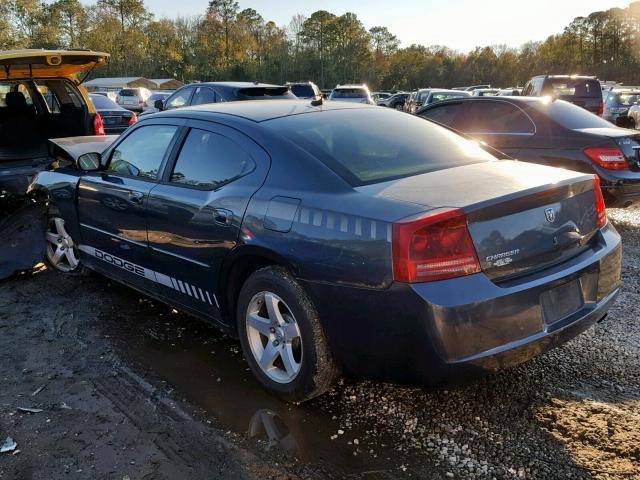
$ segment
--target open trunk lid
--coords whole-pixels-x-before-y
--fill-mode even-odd
[[[467,216],[468,226],[483,272],[492,279],[505,279],[560,263],[587,250],[598,228],[592,175],[516,161],[496,161],[468,165],[359,188],[358,190],[376,195],[431,207],[454,207],[463,209]]]
[[[43,78],[70,77],[91,69],[105,64],[109,54],[101,52],[77,50],[58,50],[26,49],[23,50],[0,51],[0,79]]]

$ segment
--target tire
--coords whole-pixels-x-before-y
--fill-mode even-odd
[[[245,357],[255,377],[266,390],[287,401],[299,403],[320,395],[329,389],[340,374],[332,356],[315,308],[312,302],[299,284],[281,267],[267,267],[254,272],[245,282],[240,292],[237,309],[238,333]]]
[[[72,238],[65,227],[65,221],[61,217],[55,216],[49,216],[45,233],[46,246],[45,261],[48,267],[55,271],[69,275],[80,276],[88,275],[89,271],[79,260],[77,244]]]

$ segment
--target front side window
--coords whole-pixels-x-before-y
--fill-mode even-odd
[[[215,103],[216,99],[215,93],[212,89],[203,87],[198,87],[194,95],[193,99],[191,103],[193,105],[207,104],[211,103]]]
[[[535,128],[532,122],[519,108],[506,102],[480,101],[469,103],[463,124],[460,129],[465,133],[476,134],[531,134],[535,133]]]
[[[429,109],[421,114],[420,116],[444,125],[449,126],[455,129],[459,129],[458,120],[462,115],[464,108],[464,104],[458,103],[445,105]]]
[[[107,171],[118,174],[146,179],[157,179],[159,170],[168,148],[179,127],[166,125],[151,125],[138,128],[129,135],[113,150]]]
[[[183,107],[188,105],[190,99],[193,92],[193,88],[187,88],[176,93],[167,100],[165,107],[165,109],[171,109]]]
[[[245,151],[234,142],[221,135],[198,129],[192,129],[188,135],[182,148],[171,176],[171,182],[206,189],[216,189],[251,172],[255,165],[253,161]]]

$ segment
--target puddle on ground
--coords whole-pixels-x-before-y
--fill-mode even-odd
[[[337,435],[340,428],[338,420],[340,413],[321,406],[327,402],[312,401],[297,406],[281,401],[265,392],[255,381],[242,356],[238,342],[223,335],[214,327],[187,315],[172,312],[171,308],[143,297],[129,289],[110,283],[111,289],[117,290],[118,305],[112,307],[112,312],[105,311],[103,331],[112,341],[120,356],[133,364],[135,369],[152,371],[174,389],[173,394],[176,398],[184,398],[204,410],[220,428],[245,436],[263,448],[277,448],[293,459],[319,466],[325,471],[340,475],[361,475],[368,473],[385,476],[398,473],[402,463],[392,447],[393,441],[377,444],[374,455],[370,454],[368,447],[353,444],[358,432],[353,429],[342,435]],[[124,314],[123,304],[128,306]]]

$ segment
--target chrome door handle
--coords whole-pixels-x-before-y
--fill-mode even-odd
[[[231,211],[224,209],[213,209],[213,215],[215,223],[223,226],[227,226],[231,225],[233,214]]]
[[[134,191],[130,191],[129,194],[129,199],[134,203],[138,204],[142,204],[142,203],[144,199],[144,194],[141,192]]]

